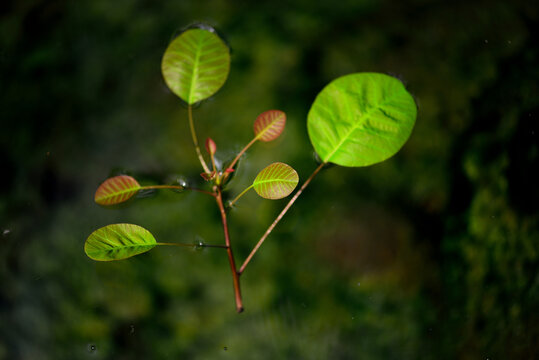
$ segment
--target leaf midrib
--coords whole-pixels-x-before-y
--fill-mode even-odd
[[[194,91],[193,92],[196,75],[198,74],[199,61],[200,59],[201,47],[203,42],[200,38],[197,44],[197,48],[193,65],[193,74],[192,74],[190,86],[189,91],[189,104],[192,104],[192,100]]]
[[[279,116],[272,121],[265,127],[260,131],[256,137],[257,140],[261,138],[271,127],[273,124],[285,116],[282,114],[279,115]]]
[[[130,189],[122,190],[97,198],[97,200],[102,200],[111,198],[119,195],[124,194],[128,192],[133,192],[138,191],[143,187],[139,186],[138,187],[134,187]]]
[[[128,245],[116,246],[112,248],[108,249],[98,249],[93,251],[89,251],[90,253],[101,252],[108,252],[113,251],[119,249],[131,248],[138,247],[153,247],[157,246],[157,242],[156,244],[151,244],[133,245]]]
[[[253,186],[255,186],[259,184],[273,182],[283,182],[296,183],[296,181],[295,180],[283,179],[278,179],[276,180],[267,180],[255,181],[253,184]]]
[[[380,103],[377,107],[373,107],[364,114],[365,115],[360,115],[360,118],[354,126],[352,126],[351,130],[343,137],[339,143],[333,150],[329,155],[325,161],[326,163],[330,161],[333,156],[342,146],[346,142],[353,132],[355,132],[360,126],[364,124],[367,119],[371,116],[374,111],[379,109],[392,100],[396,95],[394,92],[393,94]]]

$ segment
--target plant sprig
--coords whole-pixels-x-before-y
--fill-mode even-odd
[[[215,157],[217,146],[213,139],[207,138],[205,147],[210,159],[211,170],[207,164],[201,151],[195,129],[192,106],[215,94],[225,84],[230,68],[230,51],[224,41],[209,27],[188,29],[172,41],[165,52],[162,63],[162,72],[166,83],[173,93],[187,103],[187,116],[193,143],[203,171],[201,175],[208,183],[210,190],[197,189],[181,185],[153,185],[141,186],[133,177],[125,175],[116,176],[106,180],[98,188],[95,195],[96,203],[107,206],[123,203],[142,190],[152,189],[192,190],[214,197],[220,214],[225,245],[201,245],[205,247],[226,249],[232,275],[237,313],[244,310],[239,278],[263,243],[318,173],[329,164],[351,167],[367,166],[381,162],[393,156],[404,144],[410,136],[417,114],[416,102],[398,79],[380,73],[355,73],[335,79],[318,94],[308,114],[307,127],[310,140],[321,161],[266,230],[239,269],[236,265],[228,224],[227,211],[223,199],[224,185],[235,170],[241,157],[257,141],[273,141],[282,134],[286,123],[286,114],[280,110],[269,110],[261,113],[254,121],[254,136],[225,169],[217,169]],[[93,232],[85,242],[85,252],[91,258],[98,261],[122,260],[148,251],[157,246],[168,246],[191,247],[197,244],[158,243],[149,231],[137,225],[129,224],[111,224]],[[299,183],[299,176],[291,166],[281,162],[275,162],[261,170],[251,185],[239,193],[227,206],[231,207],[252,188],[260,196],[267,199],[281,199],[291,194]]]

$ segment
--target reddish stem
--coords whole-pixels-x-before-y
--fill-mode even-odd
[[[237,155],[233,161],[228,166],[229,169],[234,169],[234,167],[244,153],[258,140],[258,137],[255,136]],[[225,173],[224,175],[224,179],[225,179],[231,174],[229,173]]]
[[[241,275],[245,269],[247,265],[251,260],[254,255],[258,250],[262,244],[289,209],[316,175],[323,167],[327,163],[321,163],[314,171],[301,187],[292,198],[281,212],[269,227],[258,242],[240,268],[239,273]]]
[[[215,189],[215,193],[216,201],[218,205],[220,212],[223,225],[223,229],[225,238],[225,242],[226,246],[233,278],[234,292],[235,296],[236,308],[237,312],[240,313],[244,310],[242,302],[240,287],[239,274],[236,267],[231,245],[230,240],[227,223],[227,219],[225,210],[222,199],[221,189],[216,186]]]

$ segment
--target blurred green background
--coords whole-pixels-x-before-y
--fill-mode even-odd
[[[527,359],[539,356],[539,244],[538,187],[539,45],[538,6],[531,1],[451,1],[328,0],[283,2],[265,1],[21,0],[0,4],[0,342],[0,359]],[[111,174],[128,173],[148,184],[182,180],[204,187],[189,134],[186,108],[166,87],[160,73],[160,59],[170,40],[187,26],[199,20],[216,27],[232,47],[232,69],[224,88],[194,111],[200,139],[211,136],[218,145],[218,158],[226,162],[252,137],[252,123],[258,114],[273,107],[289,114],[284,135],[273,143],[257,144],[242,161],[228,195],[236,195],[269,163],[282,160],[297,169],[303,181],[316,166],[306,130],[306,115],[316,94],[332,79],[353,72],[375,71],[398,76],[417,100],[420,114],[409,142],[391,160],[366,168],[332,168],[321,173],[275,230],[241,278],[246,312],[236,315],[227,256],[221,249],[190,250],[163,247],[123,262],[95,263],[83,254],[84,239],[94,230],[109,223],[128,222],[144,226],[160,241],[223,243],[219,215],[212,199],[196,193],[161,192],[117,209],[103,209],[92,202],[96,187]],[[287,200],[268,201],[249,193],[230,214],[232,242],[240,264]]]

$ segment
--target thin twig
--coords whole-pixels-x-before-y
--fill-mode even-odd
[[[244,262],[239,271],[240,276],[245,269],[247,265],[251,260],[254,255],[268,236],[290,208],[316,175],[327,163],[321,163],[314,171],[292,198],[281,212],[276,218],[263,235],[258,242]]]
[[[169,243],[159,242],[155,244],[157,245],[170,246],[190,247],[201,247],[220,248],[227,249],[227,247],[226,245],[222,245],[202,244],[196,244],[176,243]]]
[[[252,185],[251,185],[244,190],[230,202],[229,201],[228,206],[229,208],[233,206],[233,204],[237,202],[237,200],[247,192],[254,186]]]
[[[236,157],[228,167],[231,168],[233,168],[237,162],[246,151],[258,140],[258,137],[254,137],[237,155]]]
[[[200,162],[203,168],[204,172],[209,173],[210,173],[210,171],[202,155],[198,142],[194,126],[194,124],[192,112],[192,106],[190,103],[188,106],[188,115],[191,134],[194,145]]]
[[[213,197],[217,196],[214,193],[196,188],[178,185],[150,185],[148,186],[144,186],[140,188],[140,190],[161,189],[167,189],[186,190],[190,190],[206,194],[211,196]]]
[[[228,166],[228,168],[233,169],[234,169],[234,167],[241,157],[258,139],[258,138],[256,135],[237,155],[233,161]],[[224,180],[231,174],[229,173],[225,173],[224,176],[223,180]]]
[[[234,290],[236,305],[236,309],[239,314],[244,310],[242,302],[240,287],[239,274],[236,267],[234,258],[232,250],[230,243],[230,239],[228,229],[226,214],[222,199],[221,189],[216,186],[215,188],[216,194],[216,201],[218,205],[220,212],[222,220],[226,246],[233,278]]]

